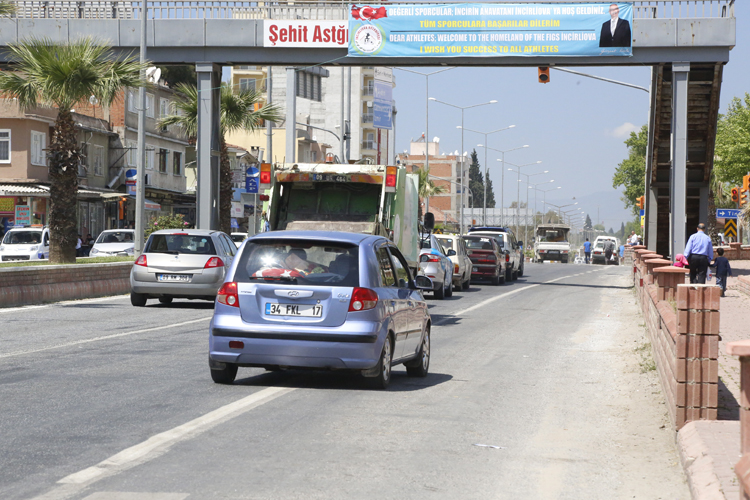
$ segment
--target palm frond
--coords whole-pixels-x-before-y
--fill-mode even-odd
[[[163,126],[176,125],[182,127],[185,136],[192,139],[197,135],[198,94],[198,88],[194,85],[181,83],[175,86],[175,93],[178,97],[173,103],[176,113],[161,118],[158,122],[159,126]]]
[[[16,13],[17,11],[16,5],[6,2],[0,2],[0,16],[10,16]]]
[[[273,104],[263,104],[263,92],[254,90],[244,90],[234,94],[231,87],[225,84],[221,88],[221,121],[223,132],[227,133],[240,130],[255,131],[264,120],[271,121],[282,121],[283,117],[280,106]],[[257,110],[254,108],[261,103]]]

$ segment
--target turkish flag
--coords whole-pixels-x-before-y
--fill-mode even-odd
[[[382,18],[387,17],[387,13],[385,7],[381,7],[377,9],[369,6],[364,6],[360,8],[353,4],[352,9],[352,15],[355,19],[360,20],[374,20]]]

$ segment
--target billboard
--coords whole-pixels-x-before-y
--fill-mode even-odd
[[[374,81],[373,104],[373,127],[383,129],[392,129],[392,84],[376,80]]]
[[[263,47],[326,48],[342,48],[347,46],[349,41],[348,25],[346,21],[304,20],[264,20],[264,30]]]
[[[613,3],[487,4],[392,4],[376,7],[352,5],[349,14],[349,56],[405,57],[530,57],[632,56],[632,27],[633,9],[631,3]]]

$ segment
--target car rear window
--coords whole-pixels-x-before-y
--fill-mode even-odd
[[[35,231],[32,230],[28,231],[9,231],[5,236],[3,240],[3,244],[36,244],[41,243],[42,235],[42,231]]]
[[[112,243],[133,242],[133,231],[108,231],[100,234],[98,238],[95,243],[97,244],[106,243]]]
[[[468,249],[473,250],[493,250],[492,241],[493,238],[487,237],[464,237],[464,240]]]
[[[203,255],[215,255],[216,251],[214,245],[210,236],[182,234],[152,234],[149,239],[145,248],[144,253],[194,254]]]
[[[259,240],[247,243],[240,257],[234,280],[238,282],[268,282],[298,284],[313,286],[337,286],[354,287],[359,286],[359,250],[357,245],[340,242],[327,242],[304,240]]]

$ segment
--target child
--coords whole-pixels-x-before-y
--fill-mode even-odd
[[[723,256],[724,252],[723,248],[718,248],[717,250],[718,258],[717,256],[712,264],[716,269],[716,285],[721,288],[721,296],[724,298],[727,284],[727,276],[732,276],[731,268],[728,259]]]
[[[678,254],[677,253],[675,262],[673,265],[676,267],[685,268],[689,267],[687,259],[685,258],[683,254]]]

